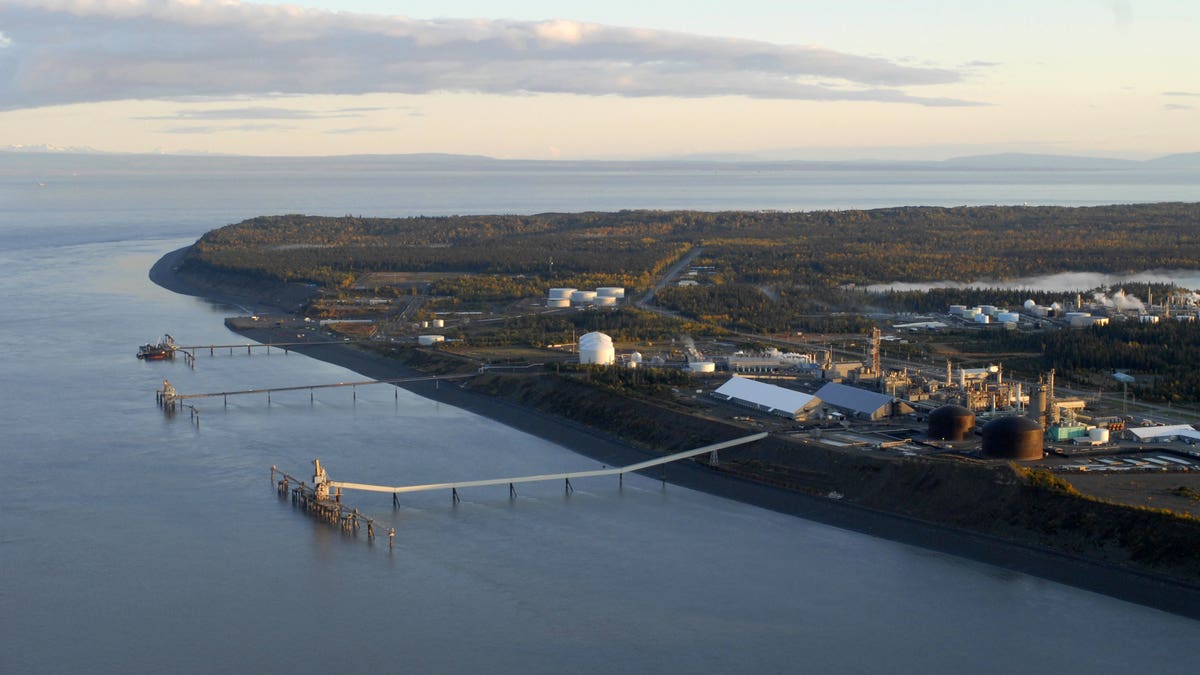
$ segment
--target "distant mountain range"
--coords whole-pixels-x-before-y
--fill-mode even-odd
[[[543,167],[548,166],[579,167],[689,166],[696,167],[784,168],[838,170],[957,170],[1028,171],[1200,170],[1200,152],[1172,154],[1148,160],[1134,160],[1063,155],[1010,153],[964,156],[941,160],[767,160],[747,155],[699,155],[666,159],[626,160],[557,160],[497,159],[485,156],[436,153],[299,157],[262,157],[235,155],[133,154],[101,152],[86,148],[66,148],[51,146],[10,146],[0,149],[0,173],[16,170],[53,170],[102,168],[119,169],[147,168],[211,170],[219,167],[238,168],[284,168],[298,166],[333,168],[340,166],[392,168],[418,168],[423,166],[456,167]]]

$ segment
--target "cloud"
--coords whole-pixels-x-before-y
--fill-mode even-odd
[[[349,109],[342,109],[331,112],[319,112],[285,108],[267,107],[245,107],[237,108],[180,110],[171,115],[142,117],[138,119],[198,120],[231,120],[254,119],[319,119],[361,117],[362,113],[354,112]]]
[[[1168,92],[1163,92],[1162,96],[1179,97],[1200,97],[1200,92],[1176,91],[1166,91]]]
[[[177,134],[201,134],[205,135],[226,132],[243,132],[284,131],[292,130],[296,127],[277,124],[242,124],[240,125],[218,126],[184,126],[168,128],[161,130],[166,133]]]
[[[395,131],[395,127],[371,126],[354,127],[335,129],[330,129],[323,132],[325,134],[340,135],[364,133],[383,133]]]
[[[1163,107],[1164,110],[1172,111],[1189,110],[1193,110],[1194,106],[1190,105],[1180,104],[1165,104]]]
[[[768,99],[865,100],[939,106],[972,104],[951,98],[919,96],[905,88],[952,83],[962,78],[956,70],[905,65],[892,60],[843,53],[829,49],[556,20],[541,22],[448,19],[422,20],[211,0],[6,0],[0,7],[0,23],[11,44],[0,53],[0,109],[141,98],[156,99],[304,94],[423,93],[446,91],[497,94],[558,93],[589,95],[700,97],[735,95]]]

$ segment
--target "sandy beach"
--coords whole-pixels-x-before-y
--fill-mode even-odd
[[[968,532],[767,485],[729,475],[695,462],[680,462],[667,468],[666,482],[813,521],[983,562],[1194,618],[1200,620],[1200,585],[1189,584],[1125,567],[1066,555],[1052,550]],[[649,458],[653,455],[604,432],[449,384],[425,381],[402,384],[405,389],[437,401],[455,406],[556,443],[606,466],[621,466]],[[291,313],[305,297],[304,288],[281,286],[265,289],[261,295],[249,295],[245,286],[218,286],[178,273],[177,266],[187,249],[180,249],[164,255],[150,270],[151,281],[176,293],[201,297],[211,302],[250,308],[257,312]],[[320,344],[297,347],[296,351],[325,362],[333,363],[376,380],[423,376],[397,362],[350,345]],[[273,341],[270,329],[242,332],[246,337],[261,342]],[[662,469],[653,469],[648,474],[658,479]]]

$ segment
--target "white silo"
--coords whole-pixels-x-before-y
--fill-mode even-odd
[[[559,287],[557,288],[549,288],[548,297],[552,299],[560,299],[565,298],[569,299],[572,293],[578,289],[572,288]]]
[[[579,338],[579,359],[581,364],[612,365],[615,360],[615,350],[610,336],[599,332],[589,332]]]
[[[598,297],[625,298],[625,287],[599,287],[596,289]]]
[[[431,327],[437,328],[441,328],[445,326],[445,321],[442,319],[435,319],[431,321]]]
[[[617,303],[617,298],[613,296],[602,296],[598,295],[595,300],[596,305],[602,307],[614,307]]]
[[[546,306],[550,308],[570,308],[570,298],[554,298],[552,297],[547,300]]]
[[[570,301],[574,304],[585,304],[594,302],[597,296],[596,291],[582,290],[575,290],[570,295]]]

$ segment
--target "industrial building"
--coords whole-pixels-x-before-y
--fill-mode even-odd
[[[850,416],[873,420],[877,420],[913,412],[912,408],[893,396],[839,383],[829,382],[816,392],[816,397],[820,399],[823,406],[834,408]]]
[[[734,376],[715,390],[712,395],[719,399],[772,414],[798,420],[806,418],[820,406],[820,401],[816,396],[745,378]]]

